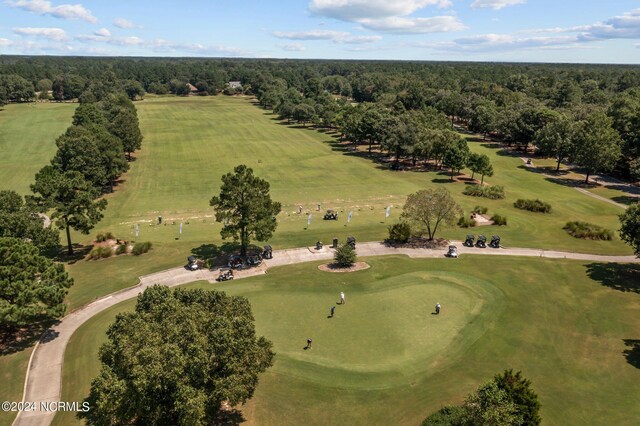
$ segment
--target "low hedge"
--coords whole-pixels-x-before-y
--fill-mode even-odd
[[[483,206],[475,206],[473,210],[471,211],[477,214],[481,214],[482,215],[487,213],[488,212],[488,208]]]
[[[133,248],[132,250],[132,254],[137,256],[146,253],[150,250],[152,246],[152,242],[143,242],[139,243],[136,243]]]
[[[596,240],[613,240],[613,232],[597,225],[579,221],[573,221],[568,223],[563,227],[572,237],[578,238]]]
[[[526,210],[534,212],[546,213],[550,213],[551,209],[551,205],[538,199],[533,200],[531,199],[519,199],[514,203],[514,207],[519,209]]]
[[[493,199],[503,199],[505,196],[504,187],[499,185],[489,186],[473,185],[469,185],[464,189],[463,194],[471,196],[482,197]]]
[[[97,247],[93,248],[89,254],[88,259],[98,260],[97,259],[112,257],[113,253],[112,248],[110,247],[105,246],[103,247]]]
[[[458,226],[462,227],[463,228],[475,227],[476,225],[476,221],[466,216],[461,216],[458,222]]]
[[[110,239],[115,239],[115,237],[111,232],[107,231],[105,232],[99,232],[96,237],[96,242],[102,242],[106,241]]]
[[[504,216],[498,214],[494,214],[491,218],[490,220],[492,221],[494,225],[502,226],[506,226],[507,224],[507,218]]]

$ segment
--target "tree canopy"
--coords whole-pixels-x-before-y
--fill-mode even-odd
[[[419,191],[409,195],[405,203],[401,218],[416,225],[414,229],[418,229],[426,233],[431,241],[434,238],[440,224],[450,225],[454,225],[462,213],[462,210],[455,201],[447,189],[441,187],[436,189],[428,189]]]
[[[221,233],[222,239],[232,238],[236,241],[240,241],[241,247],[241,255],[246,256],[248,246],[253,238],[261,241],[266,241],[270,239],[277,226],[276,216],[281,212],[281,203],[272,201],[269,192],[270,186],[267,181],[253,175],[253,170],[245,165],[237,165],[232,173],[230,172],[222,176],[222,184],[219,195],[211,198],[210,203],[215,209],[216,221],[224,223]]]
[[[627,210],[620,217],[621,226],[620,233],[621,238],[634,249],[634,253],[640,258],[640,203],[636,203],[627,208]]]
[[[40,255],[37,247],[21,239],[0,237],[0,327],[10,330],[16,327],[25,326],[43,320],[58,318],[64,315],[66,308],[64,301],[68,289],[74,282],[64,270],[64,266]]]
[[[229,296],[222,292],[200,290],[171,290],[160,285],[145,290],[138,298],[134,312],[119,314],[107,332],[108,341],[100,348],[101,372],[92,382],[90,393],[86,400],[91,405],[91,410],[79,414],[90,425],[123,424],[158,425],[208,425],[217,422],[224,402],[234,406],[251,398],[258,383],[258,375],[273,364],[272,343],[263,337],[257,337],[249,301],[245,297]]]
[[[97,190],[77,171],[70,171],[62,172],[51,166],[45,166],[36,174],[35,183],[31,185],[31,190],[35,195],[30,199],[43,211],[54,209],[51,217],[57,227],[66,231],[68,251],[69,254],[73,254],[73,249],[70,232],[71,228],[86,234],[103,218],[102,211],[106,208],[107,200],[95,200],[98,194]]]

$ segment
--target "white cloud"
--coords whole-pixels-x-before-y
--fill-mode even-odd
[[[370,30],[402,34],[412,34],[429,33],[459,31],[468,28],[454,16],[437,16],[428,18],[415,18],[393,17],[376,20],[361,20],[360,22],[363,27]]]
[[[451,7],[452,3],[450,0],[312,0],[309,6],[310,11],[317,15],[329,17],[344,21],[352,21],[357,22],[362,19],[378,19],[396,16],[405,16],[428,6],[437,6],[441,8]]]
[[[440,8],[446,8],[452,6],[452,2],[448,0],[312,0],[309,6],[310,11],[317,15],[329,17],[343,21],[359,23],[363,29],[399,34],[419,34],[441,32],[459,31],[467,28],[457,17],[449,15],[429,17],[414,17],[409,15],[428,6],[436,6]]]
[[[102,28],[94,32],[94,35],[101,37],[109,37],[111,36],[111,32],[107,29],[106,28]]]
[[[101,31],[97,31],[92,35],[82,35],[76,36],[76,39],[80,41],[84,41],[106,43],[119,46],[127,46],[142,45],[144,42],[144,40],[140,38],[135,36],[125,37],[112,37],[109,35],[103,35],[97,34]]]
[[[616,16],[607,20],[591,25],[570,29],[570,31],[576,30],[581,31],[580,37],[582,41],[591,41],[609,39],[640,39],[640,9],[635,9],[620,16]]]
[[[14,44],[13,41],[10,40],[5,38],[0,38],[0,47],[8,47]]]
[[[25,27],[21,28],[13,28],[12,31],[16,34],[24,36],[31,36],[43,38],[54,41],[64,41],[68,40],[68,36],[64,30],[59,28],[42,28]]]
[[[53,6],[50,0],[6,0],[5,2],[8,6],[18,8],[42,15],[48,15],[63,19],[78,20],[83,20],[92,23],[96,23],[99,21],[92,14],[90,10],[86,9],[82,4],[64,4],[57,6]]]
[[[292,52],[301,52],[306,50],[306,48],[303,44],[299,43],[289,43],[291,44],[280,45],[281,49]]]
[[[502,8],[515,5],[520,4],[526,3],[526,0],[475,0],[471,5],[472,8],[490,8],[496,10],[502,9]]]
[[[113,21],[113,25],[119,28],[126,29],[130,29],[138,27],[130,20],[129,20],[122,18],[118,18]]]
[[[197,43],[185,43],[177,42],[161,39],[156,39],[150,42],[144,44],[156,52],[163,53],[176,52],[182,54],[186,52],[202,55],[206,55],[210,54],[230,56],[249,56],[248,52],[242,49],[226,46],[208,46]]]
[[[346,44],[359,44],[376,42],[381,40],[382,36],[354,36],[347,32],[326,30],[309,30],[311,31],[299,32],[275,32],[271,34],[277,38],[293,40],[328,40],[335,43]]]

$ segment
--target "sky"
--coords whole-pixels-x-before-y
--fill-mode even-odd
[[[640,1],[622,0],[265,0],[153,0],[81,0],[0,0],[0,54],[51,55],[293,58],[416,60],[601,63],[640,64]]]

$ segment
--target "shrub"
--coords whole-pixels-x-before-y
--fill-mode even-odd
[[[91,251],[89,255],[89,259],[93,259],[96,260],[102,258],[107,258],[111,256],[112,256],[113,252],[111,248],[112,247],[96,247],[91,250]]]
[[[471,211],[477,214],[485,214],[488,212],[488,208],[483,206],[475,206],[473,210]]]
[[[334,257],[335,262],[338,266],[343,267],[348,267],[354,264],[357,258],[355,250],[348,244],[345,243],[336,249]]]
[[[146,253],[151,249],[152,243],[150,242],[143,242],[139,243],[136,243],[133,248],[132,250],[132,254],[137,256]]]
[[[493,199],[502,199],[505,197],[504,188],[505,187],[497,185],[491,186],[473,185],[469,185],[464,189],[463,194],[471,196],[482,197]]]
[[[125,254],[127,249],[127,244],[125,243],[118,245],[116,248],[115,254],[118,255]]]
[[[475,227],[476,226],[476,222],[472,219],[465,216],[462,216],[458,221],[458,226],[462,227],[463,228]]]
[[[498,214],[494,214],[491,218],[490,220],[492,221],[494,225],[502,226],[506,226],[507,224],[507,218],[504,216]]]
[[[405,222],[401,222],[388,226],[389,236],[389,240],[401,243],[406,243],[409,239],[411,235],[411,225]]]
[[[572,222],[568,222],[563,228],[571,235],[576,238],[590,239],[595,240],[612,240],[613,236],[613,232],[607,229],[605,229],[597,225],[588,223],[586,222],[574,221]]]
[[[99,232],[96,237],[96,242],[102,242],[106,241],[110,239],[115,239],[115,237],[111,232],[107,231],[105,232]]]
[[[524,199],[519,199],[514,203],[514,207],[519,209],[531,211],[533,212],[550,213],[551,209],[551,205],[538,199],[533,200],[529,199],[528,200]]]

